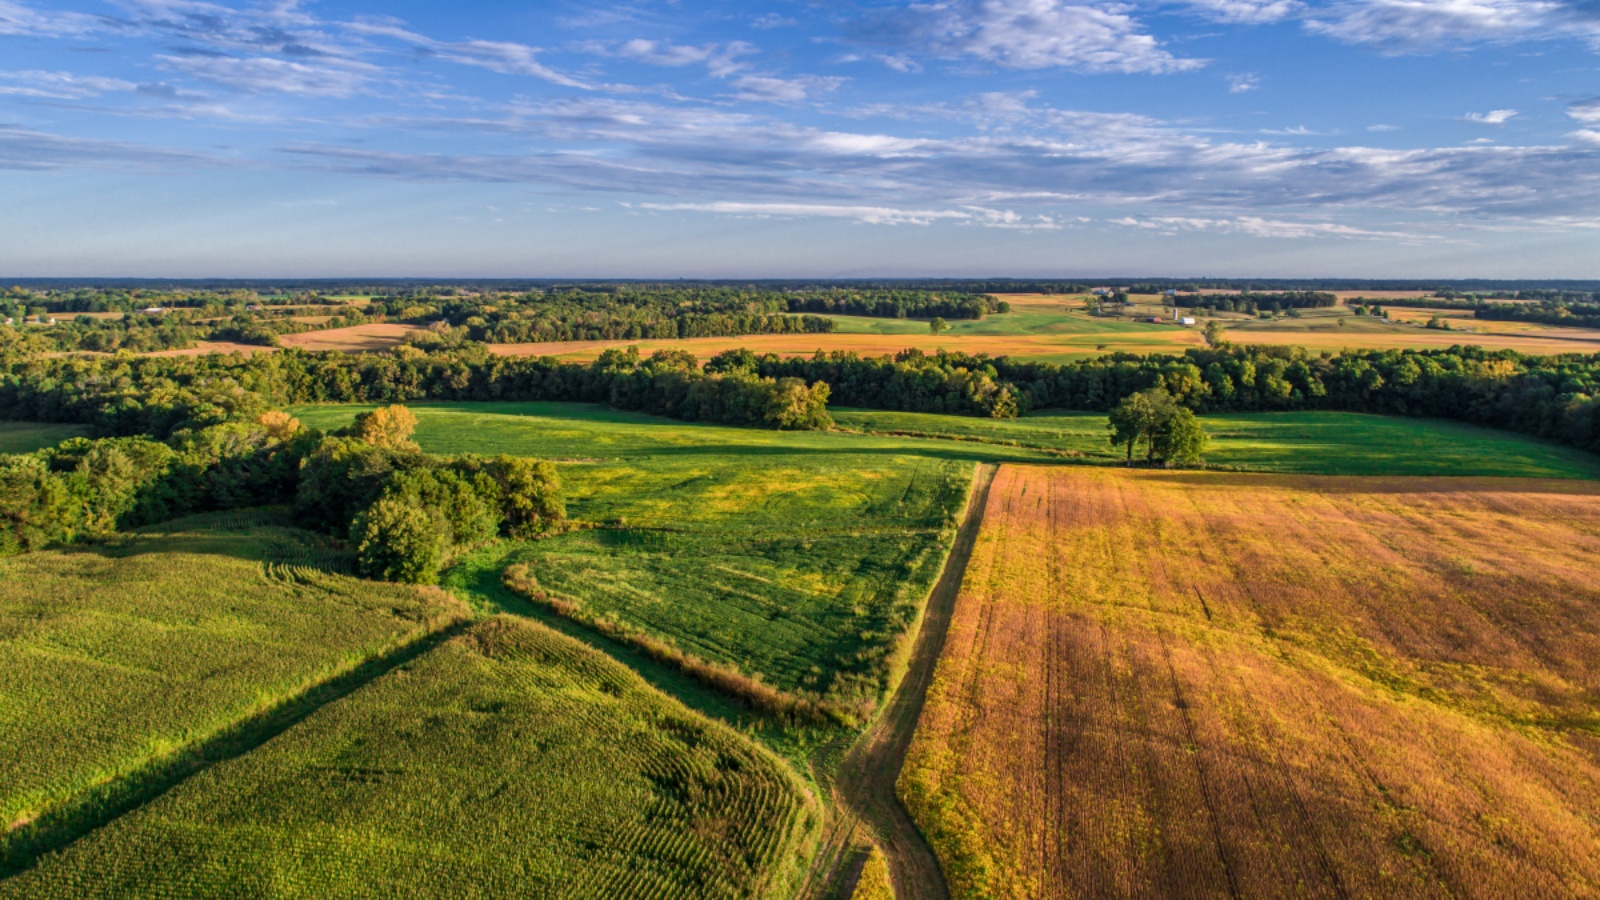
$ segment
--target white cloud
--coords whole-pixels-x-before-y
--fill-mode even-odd
[[[850,29],[858,40],[889,45],[900,54],[929,54],[943,58],[974,57],[1009,69],[1067,68],[1088,72],[1163,73],[1192,70],[1206,65],[1203,60],[1175,58],[1129,14],[1132,7],[1125,4],[1084,2],[1080,0],[947,0],[937,3],[917,4],[873,14],[856,21]]]
[[[1518,115],[1518,111],[1511,109],[1500,109],[1484,113],[1470,113],[1462,117],[1463,121],[1479,124],[1501,126]]]
[[[1209,232],[1246,235],[1263,238],[1293,240],[1320,238],[1364,240],[1417,240],[1418,236],[1410,233],[1370,230],[1333,222],[1311,222],[1265,218],[1258,216],[1244,216],[1228,219],[1182,216],[1149,216],[1140,218],[1127,217],[1111,220],[1112,224],[1169,234],[1189,232]]]
[[[1569,136],[1583,143],[1600,146],[1600,130],[1588,129],[1572,132]]]
[[[794,26],[798,24],[797,20],[774,13],[767,13],[751,21],[751,27],[758,29],[767,30]]]
[[[0,0],[0,35],[24,35],[54,37],[63,37],[83,35],[99,29],[104,24],[98,17],[72,12],[39,12],[10,0]]]
[[[275,92],[308,96],[349,97],[364,90],[379,71],[376,66],[350,61],[342,61],[331,64],[304,63],[268,57],[241,58],[230,56],[191,55],[159,57],[166,68],[247,93]]]
[[[1592,6],[1585,12],[1585,3],[1562,2],[1558,0],[1338,0],[1312,13],[1307,28],[1349,43],[1373,45],[1392,53],[1423,52],[1440,48],[1478,43],[1501,43],[1535,39],[1586,37],[1592,40],[1600,36]]]
[[[1401,129],[1397,126],[1386,124],[1375,124],[1367,127],[1366,130],[1373,133],[1386,133],[1395,132]]]
[[[840,77],[806,76],[783,78],[772,76],[749,75],[736,78],[731,82],[737,90],[735,96],[740,100],[781,104],[794,104],[806,102],[815,95],[832,92],[844,83],[845,79]]]
[[[1259,89],[1261,80],[1259,75],[1252,73],[1227,75],[1231,93],[1246,93]]]
[[[1209,18],[1222,22],[1242,24],[1265,24],[1280,21],[1294,15],[1302,9],[1303,5],[1295,0],[1187,0],[1187,5]]]
[[[754,55],[759,51],[753,46],[740,40],[725,44],[681,45],[660,41],[636,39],[616,44],[590,42],[580,46],[587,51],[657,66],[674,67],[702,64],[716,77],[727,77],[743,67],[739,57]]]
[[[638,204],[642,208],[663,211],[691,211],[755,217],[813,217],[850,219],[869,224],[898,225],[902,224],[927,225],[940,220],[969,220],[974,218],[974,213],[962,210],[944,209],[905,209],[883,206],[866,206],[789,203],[756,203],[719,201],[706,203]]]
[[[1571,103],[1568,107],[1568,115],[1572,118],[1585,124],[1594,123],[1600,124],[1600,97]]]
[[[137,89],[137,84],[119,79],[91,76],[82,76],[64,72],[30,71],[0,72],[0,95],[56,99],[82,99],[100,96],[106,93],[132,91]]]

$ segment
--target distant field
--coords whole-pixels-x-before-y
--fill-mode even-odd
[[[1001,472],[899,789],[940,855],[955,897],[1200,896],[1587,896],[1600,884],[1600,511],[1600,489],[1581,483],[1515,480],[1357,479],[1007,467]]]
[[[973,321],[951,320],[949,330],[937,336],[929,333],[927,321],[835,316],[839,330],[831,334],[760,335],[680,340],[580,341],[491,346],[493,353],[510,356],[552,356],[573,360],[591,360],[613,347],[636,346],[646,354],[662,349],[688,350],[703,360],[732,348],[790,356],[809,356],[819,351],[852,351],[865,356],[881,356],[909,348],[954,351],[1057,362],[1093,357],[1113,352],[1174,353],[1205,345],[1200,330],[1207,317],[1192,327],[1088,316],[1080,296],[1003,295],[1012,303],[1013,311]],[[1216,317],[1229,326],[1229,339],[1241,344],[1303,345],[1315,350],[1442,348],[1464,343],[1537,354],[1600,352],[1600,332],[1522,324],[1520,328],[1481,328],[1474,332],[1426,330],[1413,324],[1356,316],[1343,308],[1307,311],[1300,317],[1265,321],[1223,313]],[[1160,307],[1160,297],[1148,296],[1146,305],[1135,307],[1136,318],[1171,316]],[[1420,296],[1417,292],[1399,292],[1407,297]]]
[[[29,453],[55,445],[72,437],[87,436],[90,430],[83,426],[40,423],[0,421],[0,454],[11,453]]]
[[[186,897],[529,897],[728,898],[789,896],[803,873],[822,816],[814,802],[782,764],[729,729],[692,715],[605,656],[533,624],[501,617],[479,623],[430,652],[327,705],[261,747],[215,766],[0,886],[0,898]]]
[[[486,606],[525,611],[500,586],[500,574],[512,564],[530,563],[543,590],[597,618],[610,618],[710,662],[736,668],[786,692],[830,697],[844,703],[874,702],[886,685],[886,662],[915,618],[938,570],[971,479],[971,460],[994,456],[991,448],[951,443],[699,426],[579,404],[468,403],[417,406],[419,443],[429,452],[509,453],[557,459],[571,516],[603,526],[540,541],[497,545],[465,559],[448,581]],[[358,406],[292,409],[306,424],[326,428],[350,421]]]
[[[1328,412],[1205,415],[1201,421],[1213,440],[1204,460],[1211,466],[1296,474],[1472,475],[1547,478],[1600,478],[1600,458],[1586,452],[1506,432],[1446,421]],[[1107,441],[1107,418],[1102,414],[1045,412],[1008,421],[925,414],[835,409],[833,415],[839,427],[871,432],[958,438],[1003,447],[1043,450],[1099,462],[1120,461]]]
[[[211,516],[189,520],[106,547],[41,552],[0,560],[0,745],[12,750],[0,756],[0,823],[21,824],[236,723],[366,659],[410,642],[466,610],[441,592],[366,582],[339,573],[349,561],[320,537],[248,516]]]
[[[391,349],[403,343],[406,337],[423,329],[417,326],[400,324],[378,323],[280,336],[279,341],[282,347],[312,351],[368,352]]]

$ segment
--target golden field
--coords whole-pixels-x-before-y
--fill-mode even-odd
[[[1501,479],[1342,478],[1007,467],[996,480],[942,658],[898,788],[933,843],[957,897],[1198,896],[1600,896],[1600,488],[1590,484]]]

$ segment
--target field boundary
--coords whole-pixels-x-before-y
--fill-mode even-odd
[[[472,618],[459,616],[405,639],[402,643],[312,684],[299,693],[208,736],[189,743],[141,769],[98,786],[0,838],[0,883],[33,869],[47,854],[62,851],[100,828],[151,803],[194,776],[215,765],[245,755],[302,722],[323,707],[344,698],[381,677],[426,654],[471,626]]]
[[[940,577],[929,596],[901,683],[870,728],[854,744],[842,764],[832,790],[838,807],[867,827],[886,860],[897,900],[945,900],[949,895],[939,861],[896,793],[896,786],[942,652],[964,577],[980,530],[998,465],[986,463],[977,467],[965,514]],[[856,884],[867,856],[854,853],[842,878],[842,884]]]

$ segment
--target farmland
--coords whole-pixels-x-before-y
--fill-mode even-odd
[[[511,452],[557,459],[571,516],[602,526],[534,542],[499,544],[466,558],[449,582],[490,608],[510,602],[517,611],[527,611],[499,589],[501,573],[514,564],[531,565],[542,593],[578,607],[583,621],[611,620],[686,653],[759,679],[783,691],[820,697],[855,708],[870,708],[887,685],[893,655],[938,571],[971,478],[969,457],[985,448],[827,434],[788,435],[750,430],[688,425],[573,404],[458,404],[418,407],[420,445],[431,452]],[[296,409],[305,423],[323,427],[346,422],[357,412],[351,406]]]
[[[432,651],[329,704],[252,752],[219,763],[34,868],[0,884],[0,897],[52,898],[241,896],[348,897],[390,896],[763,897],[792,894],[816,834],[821,812],[784,765],[725,728],[688,713],[608,657],[528,622],[496,617],[476,623]]]
[[[1285,412],[1279,413],[1206,415],[1202,420],[1212,439],[1205,460],[1210,467],[1293,474],[1363,475],[1467,475],[1548,478],[1600,478],[1600,463],[1592,454],[1491,429],[1445,421],[1330,412]],[[1121,463],[1121,459],[1107,443],[1107,416],[1094,413],[1043,412],[1009,420],[855,410],[834,410],[834,419],[840,428],[872,434],[946,438],[991,445],[999,452],[1047,452],[1088,462]]]
[[[439,591],[364,582],[340,573],[349,561],[325,540],[254,515],[194,519],[96,548],[43,552],[0,560],[0,745],[29,751],[7,754],[0,766],[0,819],[16,827],[79,806],[107,802],[97,789],[114,779],[130,777],[247,718],[282,703],[369,658],[395,650],[465,614],[462,606]]]
[[[832,334],[778,334],[672,340],[586,341],[493,345],[493,353],[514,356],[548,356],[589,361],[612,347],[638,346],[644,354],[663,349],[685,349],[703,360],[732,348],[794,357],[839,350],[870,356],[892,354],[911,347],[931,352],[939,349],[1053,362],[1062,362],[1110,353],[1176,353],[1205,344],[1198,328],[1135,321],[1141,316],[1171,317],[1170,308],[1164,312],[1158,296],[1136,297],[1135,317],[1099,318],[1086,314],[1081,296],[1006,295],[1013,311],[976,320],[951,321],[945,334],[930,335],[926,321],[834,316],[839,328]],[[1490,327],[1473,321],[1472,332],[1424,330],[1413,316],[1397,316],[1394,322],[1352,315],[1347,307],[1307,312],[1303,317],[1260,321],[1232,315],[1216,316],[1229,327],[1228,339],[1241,344],[1305,346],[1313,350],[1439,348],[1470,344],[1537,354],[1600,353],[1600,332],[1540,326]],[[339,330],[295,337],[336,341]]]
[[[0,421],[0,454],[11,453],[29,453],[58,444],[62,441],[87,434],[87,430],[78,426],[40,423]]]
[[[1600,882],[1600,703],[1600,594],[1592,575],[1600,561],[1600,490],[1590,483],[1503,479],[1337,478],[1006,467],[997,481],[899,790],[939,853],[955,897],[1197,894],[1354,896],[1564,896],[1592,894]]]

